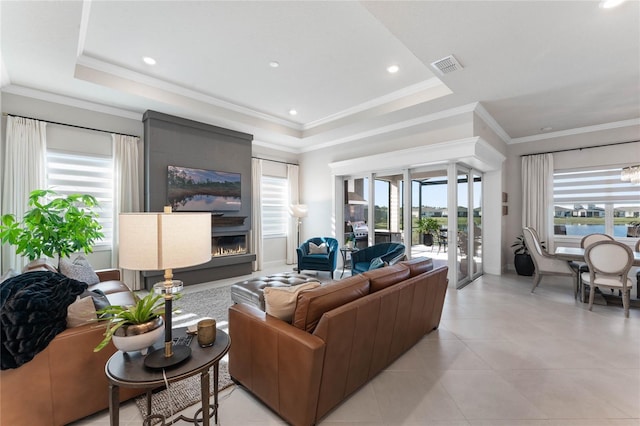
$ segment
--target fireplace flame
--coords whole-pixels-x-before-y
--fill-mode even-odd
[[[221,256],[226,256],[244,254],[248,253],[246,248],[239,245],[235,247],[221,247],[215,248],[212,252],[212,257]]]

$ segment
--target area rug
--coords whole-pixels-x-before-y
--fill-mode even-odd
[[[218,328],[228,332],[228,307],[233,304],[230,294],[230,285],[192,293],[186,293],[178,300],[174,302],[174,308],[179,310],[172,315],[173,328],[185,327],[196,323],[203,318],[214,318]],[[168,418],[201,401],[200,386],[200,374],[171,384],[169,390],[163,389],[153,394],[152,401],[152,413],[162,415]],[[221,390],[233,385],[228,371],[228,365],[227,356],[219,362],[219,376],[218,389]],[[147,417],[146,408],[146,394],[136,398],[135,402],[143,417]],[[213,374],[212,372],[210,394],[213,395]]]

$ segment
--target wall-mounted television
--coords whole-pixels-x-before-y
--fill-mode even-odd
[[[173,211],[206,211],[210,212],[223,211],[239,211],[241,207],[241,174],[237,173],[182,167],[169,165],[167,176],[167,186],[168,202]]]

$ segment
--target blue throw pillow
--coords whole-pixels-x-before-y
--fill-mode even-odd
[[[377,257],[373,259],[372,259],[370,263],[369,270],[372,270],[377,269],[384,266],[385,264],[381,257]]]

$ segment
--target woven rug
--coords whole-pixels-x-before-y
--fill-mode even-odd
[[[174,302],[174,308],[180,310],[172,315],[173,328],[186,327],[196,323],[203,318],[214,318],[218,328],[228,332],[228,308],[233,303],[230,296],[230,285],[192,293],[186,293],[178,300]],[[170,384],[169,390],[165,389],[154,393],[152,399],[152,414],[161,414],[168,418],[173,415],[201,401],[200,388],[200,376],[198,375]],[[234,384],[229,377],[227,356],[219,362],[219,376],[218,389],[222,390]],[[135,402],[143,417],[146,417],[146,394],[136,398]],[[213,373],[211,379],[211,395],[213,395]]]

